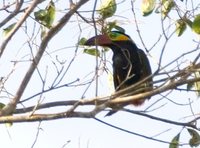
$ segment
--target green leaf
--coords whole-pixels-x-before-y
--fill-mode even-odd
[[[197,15],[196,15],[192,25],[192,29],[195,33],[200,34],[200,14],[199,14]]]
[[[8,27],[3,29],[3,36],[7,36],[9,32],[13,29],[16,24],[17,23],[12,23],[12,24],[8,26]]]
[[[170,143],[169,148],[178,148],[179,147],[179,143],[180,133],[178,133],[172,140]]]
[[[46,8],[38,11],[36,12],[34,12],[35,19],[43,25],[47,27],[48,28],[50,28],[52,25],[55,18],[55,6],[53,2],[51,0],[50,2]]]
[[[196,147],[200,145],[200,136],[198,132],[192,129],[187,129],[190,135],[191,135],[191,139],[189,141],[190,146],[192,147]]]
[[[163,0],[162,3],[161,12],[164,19],[166,18],[166,17],[175,5],[174,0]]]
[[[104,0],[102,3],[101,7],[100,8],[99,13],[101,16],[101,18],[105,19],[111,17],[115,14],[117,7],[115,0]]]
[[[84,53],[94,56],[98,56],[99,58],[100,54],[100,51],[94,48],[90,48],[88,49],[84,49]]]
[[[143,16],[147,16],[152,13],[155,7],[156,1],[154,0],[142,0],[141,11],[142,9],[142,14]]]
[[[52,25],[55,18],[55,5],[52,0],[51,2],[50,0],[50,2],[46,9],[47,11],[47,15],[45,19],[46,25],[49,29]]]
[[[40,22],[43,22],[44,21],[47,14],[47,11],[45,10],[40,10],[35,12],[34,13],[35,19]]]
[[[85,45],[85,44],[87,40],[85,37],[83,37],[79,40],[78,45]]]
[[[176,28],[176,33],[178,37],[181,36],[186,29],[186,22],[184,20],[180,19],[175,22]]]

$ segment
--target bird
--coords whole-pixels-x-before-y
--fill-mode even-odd
[[[139,49],[129,35],[128,35],[123,32],[117,31],[110,31],[110,32],[95,36],[90,38],[86,41],[84,45],[89,46],[93,46],[97,45],[98,46],[107,47],[111,49],[113,53],[112,62],[113,60],[113,78],[115,90],[116,92],[120,90],[124,89],[132,85],[133,85],[149,76],[149,78],[144,82],[142,86],[146,88],[152,89],[153,85],[153,81],[151,76],[152,74],[150,63],[146,55],[142,49]],[[150,99],[150,96],[149,98],[145,98],[134,100],[130,103],[129,104],[132,104],[135,106],[139,106],[143,104],[144,103],[146,99]],[[112,106],[110,107],[114,109],[105,116],[109,116],[111,115],[121,108],[127,105],[129,105],[127,104],[121,104],[119,105]]]

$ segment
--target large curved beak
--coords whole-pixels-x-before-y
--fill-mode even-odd
[[[110,38],[109,39],[108,35],[98,35],[96,36],[95,36],[87,40],[84,45],[91,46],[97,45],[101,46],[105,46],[111,44],[112,42]]]

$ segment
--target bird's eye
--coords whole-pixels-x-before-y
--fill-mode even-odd
[[[117,34],[113,33],[109,33],[108,35],[110,39],[115,39],[117,36]]]
[[[131,40],[128,36],[118,33],[114,32],[110,32],[109,34],[108,32],[108,37],[113,41],[126,41]]]

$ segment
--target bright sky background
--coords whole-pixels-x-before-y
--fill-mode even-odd
[[[42,122],[39,128],[41,129],[36,143],[35,148],[60,148],[67,143],[66,148],[128,148],[139,147],[144,148],[148,147],[161,148],[167,148],[168,145],[129,134],[105,125],[92,119],[80,119],[65,119]],[[47,52],[51,55],[45,54],[40,64],[40,71],[43,77],[48,69],[46,89],[50,86],[56,75],[55,68],[51,62],[56,60],[56,55],[60,61],[66,61],[66,66],[70,62],[74,55],[79,33],[78,23],[80,23],[82,30],[81,37],[92,37],[94,34],[94,28],[82,22],[77,22],[76,17],[73,17],[60,33],[53,38],[48,46]],[[169,141],[181,130],[181,127],[176,126],[156,121],[128,113],[120,112],[110,117],[103,117],[107,112],[102,112],[96,116],[104,121],[128,130],[150,137],[159,134],[159,136],[154,137],[162,140]],[[4,124],[0,125],[0,145],[9,148],[30,148],[34,141],[38,130],[39,122],[32,123],[15,123],[12,127],[8,128]],[[1,70],[0,77],[7,75],[13,67],[12,60],[29,60],[31,57],[26,55],[30,53],[30,50],[25,43],[27,38],[22,29],[17,32],[17,36],[13,37],[0,61],[0,68]],[[95,68],[95,57],[83,53],[83,48],[79,47],[75,60],[64,78],[63,84],[74,81],[80,77],[80,82],[75,83],[76,85],[89,80],[93,77]],[[161,34],[161,27],[159,14],[153,14],[148,17],[142,17],[140,10],[140,1],[135,1],[135,11],[141,35],[147,48],[151,48],[158,39]],[[195,49],[196,45],[193,40],[198,41],[198,36],[188,28],[184,34],[179,38],[174,35],[168,43],[164,54],[162,66],[164,66],[181,54],[191,50]],[[134,17],[131,8],[131,1],[126,1],[118,5],[116,15],[110,20],[117,20],[120,26],[126,29],[126,33],[129,34],[138,46],[143,49],[143,46],[137,32]],[[154,106],[155,108],[165,104],[165,106],[150,113],[155,116],[182,122],[187,121],[182,118],[191,114],[190,108],[185,106],[178,106],[166,99],[164,99]],[[56,90],[51,93],[46,93],[43,97],[44,102],[49,102],[63,100],[80,99],[87,86],[80,87],[72,87]],[[29,66],[29,62],[23,61],[17,65],[15,74],[12,75],[10,79],[6,84],[8,91],[14,94],[24,76],[24,73]],[[188,103],[189,98],[196,101],[193,108],[195,113],[199,113],[199,109],[195,105],[198,105],[199,101],[194,93],[180,92],[177,91],[172,93],[167,97],[178,103]],[[41,91],[42,85],[37,72],[36,71],[22,98],[22,100]],[[99,79],[99,96],[109,95],[111,92],[107,73],[104,72]],[[154,47],[150,53],[152,57],[149,57],[153,71],[157,69],[157,64],[161,50],[163,37],[160,42]],[[163,98],[159,95],[153,97],[142,106],[137,108],[130,106],[131,109],[142,110],[150,105],[158,99]],[[94,82],[85,95],[85,98],[95,97],[95,87]],[[68,2],[62,0],[56,3],[56,8],[68,8]],[[181,59],[177,62],[181,62],[189,63],[197,53],[195,53]],[[81,11],[92,10],[93,6],[93,1],[81,7]],[[182,142],[188,141],[190,135],[186,132],[181,137]],[[32,20],[28,19],[31,21],[26,22],[31,29],[27,31],[32,32],[33,27]],[[48,109],[53,112],[67,109],[63,107],[61,108]],[[36,98],[25,104],[27,106],[32,103],[36,103],[38,98]],[[112,55],[111,50],[107,54],[108,61],[111,61]],[[167,26],[174,22],[166,20],[165,25]],[[64,14],[57,10],[57,18]],[[80,13],[89,18],[92,14]],[[185,10],[184,3],[179,2],[180,6]],[[171,26],[170,33],[175,28]],[[111,62],[106,64],[111,68]],[[38,38],[35,43],[40,44]],[[123,0],[115,0],[120,3]],[[172,14],[172,18],[177,16]],[[3,102],[8,102],[4,98]],[[172,67],[176,67],[175,63]],[[84,108],[86,111],[88,108]]]

